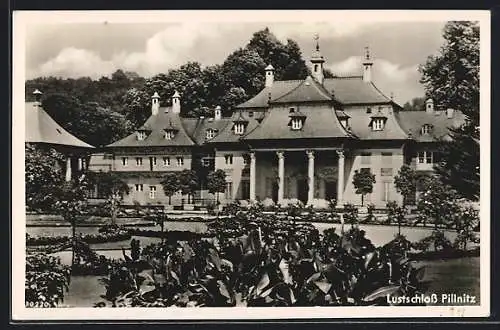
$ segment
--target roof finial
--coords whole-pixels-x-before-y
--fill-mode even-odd
[[[320,34],[316,33],[314,35],[314,40],[316,40],[316,50],[318,51],[320,50],[319,43],[319,35]]]
[[[366,46],[365,49],[365,58],[366,60],[370,60],[370,53],[369,46]]]
[[[394,100],[394,92],[391,92],[390,95],[391,102],[392,101]]]

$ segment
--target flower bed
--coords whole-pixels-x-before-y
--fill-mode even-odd
[[[130,239],[132,235],[128,229],[119,228],[113,231],[107,231],[101,232],[97,234],[81,234],[77,236],[78,239],[89,244],[94,244],[101,243],[122,241]],[[40,236],[34,237],[26,233],[26,246],[36,246],[57,245],[66,243],[71,241],[71,236]]]

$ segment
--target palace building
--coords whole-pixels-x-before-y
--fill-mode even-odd
[[[161,107],[157,92],[152,97],[151,115],[136,132],[105,147],[103,152],[92,156],[91,170],[108,170],[122,173],[131,187],[131,193],[125,197],[125,204],[141,203],[166,204],[169,199],[164,195],[160,181],[165,172],[193,169],[202,174],[219,168],[226,172],[226,191],[221,201],[225,203],[237,200],[261,200],[270,199],[282,205],[298,201],[318,207],[327,207],[332,199],[341,207],[344,203],[361,204],[361,196],[356,194],[352,181],[355,171],[369,171],[375,175],[376,182],[370,195],[365,197],[366,202],[383,208],[389,200],[402,201],[394,186],[394,177],[405,162],[420,171],[431,171],[437,156],[436,151],[439,144],[449,140],[448,128],[460,125],[466,119],[460,111],[435,108],[432,99],[427,100],[423,111],[406,111],[378,89],[372,80],[372,62],[368,49],[365,55],[360,75],[324,77],[324,60],[318,44],[311,58],[311,75],[303,80],[278,81],[274,79],[274,69],[272,64],[265,68],[265,87],[255,96],[234,108],[231,117],[222,117],[220,106],[213,109],[213,118],[184,118],[180,117],[181,97],[177,92],[172,96],[172,106]],[[202,184],[197,198],[210,198]],[[182,199],[180,193],[172,198],[173,203],[180,203]]]

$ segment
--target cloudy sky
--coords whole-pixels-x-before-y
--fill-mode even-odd
[[[188,61],[197,61],[204,65],[222,63],[226,56],[239,47],[245,46],[254,32],[267,27],[280,39],[284,41],[288,38],[297,40],[304,58],[308,60],[314,45],[313,35],[319,33],[322,52],[327,61],[326,66],[336,73],[351,73],[360,71],[364,47],[369,45],[374,61],[374,82],[388,95],[393,93],[396,101],[401,104],[418,96],[423,96],[423,89],[419,82],[418,65],[424,63],[428,55],[437,53],[443,42],[441,34],[445,21],[415,22],[342,22],[338,23],[292,22],[213,22],[197,23],[192,21],[188,23],[125,23],[121,22],[45,24],[30,25],[26,30],[26,79],[43,76],[77,77],[88,76],[95,78],[109,74],[120,68],[129,71],[134,71],[146,77],[174,68]]]

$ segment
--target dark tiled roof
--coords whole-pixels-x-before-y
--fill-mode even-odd
[[[61,145],[85,148],[94,148],[94,147],[82,141],[67,131],[50,117],[40,106],[37,106],[35,102],[25,102],[25,142],[36,143],[44,143],[56,145]]]
[[[364,82],[361,77],[357,77],[333,78],[324,79],[324,88],[333,95],[336,100],[343,104],[359,104],[382,103],[388,103],[392,101],[387,97],[371,82]]]
[[[392,101],[380,91],[372,82],[368,83],[363,81],[361,76],[347,76],[345,77],[337,77],[325,79],[323,84],[324,90],[336,100],[343,104],[372,104],[389,103]],[[269,96],[271,96],[271,102],[275,101],[295,89],[305,81],[302,80],[292,80],[288,81],[275,81],[271,87],[267,87],[262,90],[255,96],[249,100],[237,106],[237,108],[260,108],[268,106]]]
[[[275,81],[271,87],[266,87],[262,90],[255,96],[249,100],[237,106],[237,108],[256,108],[267,107],[269,99],[269,96],[271,96],[271,100],[276,99],[282,96],[290,91],[302,83],[302,80],[290,80],[286,81]]]
[[[233,113],[232,117],[228,118],[227,124],[222,130],[215,138],[210,141],[210,143],[233,143],[240,142],[241,135],[235,134],[233,129],[234,123],[238,121],[245,120],[248,122],[246,126],[246,132],[249,132],[255,129],[259,124],[257,120],[258,118],[253,117],[249,117],[248,114],[241,112],[237,111]]]
[[[247,140],[276,139],[320,138],[347,137],[352,137],[342,126],[336,117],[335,110],[330,105],[306,105],[299,108],[300,112],[307,116],[301,130],[292,130],[288,125],[290,121],[290,114],[288,108],[280,107],[274,107],[270,109],[266,117],[258,127],[248,133],[243,139]]]
[[[437,111],[433,113],[428,113],[425,111],[399,111],[396,116],[401,125],[406,132],[410,134],[412,138],[420,142],[429,142],[447,139],[449,132],[448,128],[453,127],[458,127],[465,122],[466,117],[462,112],[455,110],[452,118],[447,118],[446,111]],[[432,125],[431,133],[422,135],[421,130],[424,124]]]
[[[206,131],[209,129],[214,129],[217,137],[231,121],[228,117],[217,120],[210,118],[181,118],[186,131],[192,139],[196,144],[201,145],[208,142],[213,140],[206,141]]]
[[[331,101],[332,99],[331,95],[323,88],[323,86],[310,76],[309,76],[297,86],[284,95],[271,101],[273,103],[293,103],[304,102],[327,101]]]
[[[353,134],[355,134],[358,138],[366,140],[396,140],[407,139],[408,136],[399,123],[392,110],[388,113],[378,114],[379,113],[371,114],[367,114],[363,111],[355,110],[345,111],[350,117],[348,121],[350,127]],[[386,120],[383,130],[377,131],[373,131],[370,124],[374,116],[377,117],[384,116]]]
[[[143,125],[137,130],[145,130],[150,132],[144,140],[138,140],[135,132],[124,138],[107,146],[109,147],[129,147],[152,146],[191,146],[196,145],[186,132],[182,124],[181,119],[178,113],[172,113],[171,108],[160,108],[159,113],[155,115],[151,115]],[[165,129],[172,128],[178,130],[172,140],[165,139]]]

